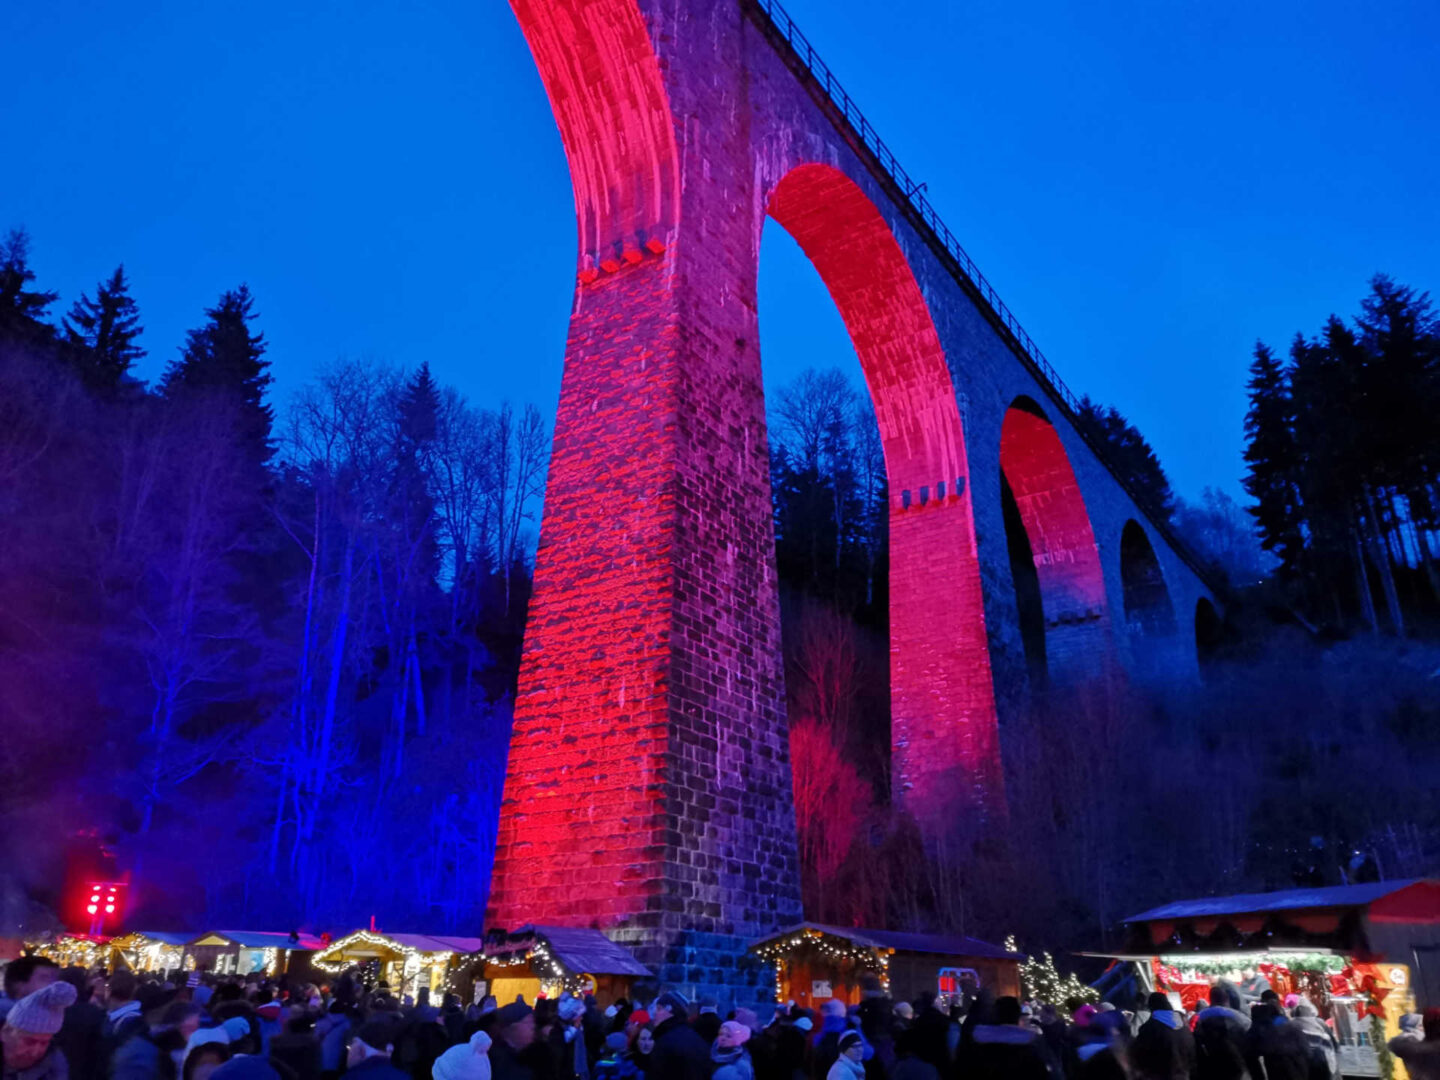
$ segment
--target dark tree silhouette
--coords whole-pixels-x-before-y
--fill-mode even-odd
[[[114,272],[110,279],[97,285],[95,300],[84,294],[75,302],[63,322],[66,338],[82,376],[88,386],[101,391],[115,389],[146,352],[135,343],[143,330],[139,320],[138,308],[129,291],[122,264]]]
[[[1269,347],[1257,341],[1248,384],[1251,402],[1245,421],[1247,474],[1243,481],[1246,490],[1256,501],[1251,510],[1260,531],[1263,547],[1278,557],[1283,573],[1296,574],[1304,546],[1298,484],[1300,462],[1294,432],[1294,406],[1286,371]]]
[[[1145,511],[1167,522],[1174,510],[1174,497],[1167,477],[1152,447],[1140,432],[1114,406],[1104,407],[1086,396],[1081,400],[1077,418],[1083,430],[1101,446],[1102,453],[1130,487]]]
[[[216,306],[207,310],[207,324],[189,332],[180,357],[167,368],[160,390],[170,399],[197,394],[237,408],[237,432],[257,466],[264,466],[273,454],[271,439],[273,411],[265,401],[265,392],[272,381],[264,355],[266,349],[263,334],[250,332],[255,317],[253,296],[243,283],[237,289],[224,292]]]
[[[0,334],[12,341],[34,343],[47,341],[53,337],[53,330],[44,321],[48,307],[56,300],[58,293],[30,288],[36,277],[29,264],[29,235],[22,227],[11,230],[0,244]]]

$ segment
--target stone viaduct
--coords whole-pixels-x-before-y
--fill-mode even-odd
[[[877,412],[889,479],[893,794],[929,830],[962,813],[1003,813],[998,718],[1031,687],[1196,675],[1195,620],[1214,617],[1206,584],[1073,426],[1074,399],[775,0],[510,0],[546,86],[570,163],[579,229],[579,265],[502,811],[488,926],[530,922],[601,926],[676,983],[733,983],[733,942],[800,919],[757,319],[757,270],[762,227],[771,216],[797,240],[825,281],[854,341]]]

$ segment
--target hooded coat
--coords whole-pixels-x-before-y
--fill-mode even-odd
[[[1196,1070],[1196,1055],[1195,1040],[1188,1028],[1185,1016],[1172,1010],[1157,1010],[1141,1026],[1130,1048],[1130,1062],[1135,1080],[1190,1080]]]
[[[710,1069],[709,1049],[691,1025],[679,1016],[670,1016],[654,1030],[655,1043],[646,1080],[708,1080]]]
[[[1388,1046],[1392,1053],[1405,1064],[1411,1080],[1440,1080],[1440,1040],[1418,1040],[1397,1036],[1389,1041]]]
[[[1211,1006],[1198,1014],[1194,1035],[1196,1058],[1195,1080],[1250,1080],[1247,1052],[1251,1019],[1239,1010],[1240,1000],[1238,989],[1223,980],[1213,986],[1211,992]]]
[[[1266,1080],[1309,1080],[1310,1055],[1308,1042],[1300,1028],[1287,1018],[1276,1013],[1272,1006],[1256,1006],[1256,1015],[1250,1031],[1252,1056],[1261,1062]]]
[[[1324,1075],[1331,1077],[1338,1075],[1338,1041],[1328,1026],[1319,1018],[1317,1009],[1308,1001],[1302,999],[1295,1007],[1293,1023],[1304,1034],[1309,1048],[1312,1076],[1316,1073],[1316,1062],[1323,1062]]]

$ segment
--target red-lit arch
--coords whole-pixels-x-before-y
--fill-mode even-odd
[[[512,0],[512,7],[530,47],[547,92],[561,134],[570,167],[578,220],[580,272],[583,279],[599,273],[602,264],[621,265],[627,253],[638,256],[650,245],[663,245],[677,222],[680,186],[679,163],[667,94],[647,28],[635,0]]]
[[[1104,577],[1090,518],[1068,457],[1056,430],[1033,400],[1021,396],[1008,409],[1001,427],[1000,468],[1015,500],[1034,564],[1044,616],[1043,653],[1052,683],[1070,686],[1107,670],[1111,644]]]
[[[890,493],[890,634],[894,791],[901,802],[933,808],[957,802],[999,806],[1000,788],[995,711],[961,417],[943,349],[922,292],[892,232],[876,207],[850,177],[830,166],[806,163],[787,172],[770,194],[767,211],[803,248],[825,283],[849,331],[877,413]]]

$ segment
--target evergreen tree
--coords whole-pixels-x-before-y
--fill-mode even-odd
[[[142,332],[136,302],[130,297],[122,263],[107,282],[99,283],[94,301],[84,294],[75,302],[63,323],[65,332],[87,384],[96,389],[105,390],[115,388],[145,352],[135,342]]]
[[[401,436],[414,449],[434,441],[439,427],[440,392],[426,361],[408,382],[402,395],[400,405]]]
[[[1107,408],[1096,403],[1087,396],[1082,399],[1077,415],[1081,428],[1100,444],[1103,452],[1112,467],[1131,488],[1142,508],[1162,521],[1169,521],[1174,509],[1174,497],[1168,479],[1155,452],[1143,435],[1113,406]]]
[[[1246,490],[1257,502],[1250,510],[1259,526],[1263,547],[1280,558],[1282,573],[1296,573],[1303,551],[1302,512],[1298,487],[1299,458],[1295,442],[1293,401],[1287,372],[1269,347],[1257,341],[1248,384],[1251,402],[1245,421],[1247,474],[1243,482]]]
[[[208,323],[189,332],[180,358],[169,366],[162,383],[162,392],[170,399],[189,395],[217,396],[239,409],[236,432],[257,465],[263,466],[273,453],[270,435],[274,414],[263,398],[273,378],[268,374],[269,362],[263,358],[266,347],[262,333],[251,333],[250,323],[257,317],[253,309],[253,297],[244,283],[237,289],[224,292],[216,306],[207,310]]]
[[[30,289],[36,277],[29,264],[29,235],[23,228],[11,230],[0,244],[0,338],[25,343],[51,340],[54,331],[43,321],[48,307],[57,297],[57,293]]]

